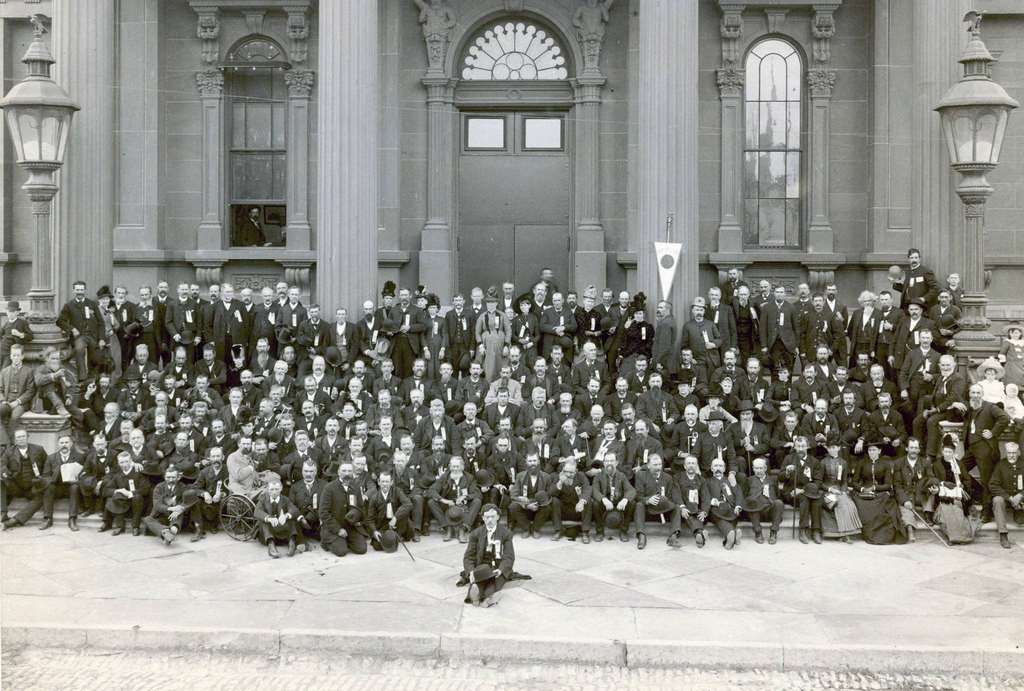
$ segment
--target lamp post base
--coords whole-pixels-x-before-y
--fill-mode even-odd
[[[56,316],[51,310],[39,310],[31,309],[26,316],[33,334],[33,340],[24,346],[25,362],[35,364],[42,364],[43,358],[43,353],[48,348],[52,347],[60,350],[62,360],[66,360],[71,354],[69,345],[63,333],[56,325]],[[34,304],[31,292],[28,297],[30,304]],[[52,295],[50,299],[52,306]]]
[[[966,294],[963,298],[963,315],[960,321],[961,329],[953,338],[956,345],[956,356],[958,365],[969,368],[971,364],[978,361],[994,355],[998,352],[1001,342],[1001,338],[990,331],[991,323],[985,315],[985,310],[988,300],[984,294]]]

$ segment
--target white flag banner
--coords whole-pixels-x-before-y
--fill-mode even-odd
[[[668,299],[669,294],[677,271],[679,257],[681,252],[682,243],[660,242],[655,241],[654,243],[661,289],[662,291],[662,299]]]

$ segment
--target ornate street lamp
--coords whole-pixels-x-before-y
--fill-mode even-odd
[[[53,175],[62,167],[73,113],[80,108],[50,76],[50,66],[55,62],[43,37],[46,32],[41,15],[34,15],[30,18],[34,28],[33,39],[22,61],[27,67],[27,76],[12,88],[0,102],[17,154],[17,163],[29,173],[29,180],[21,187],[29,194],[36,227],[32,259],[31,289],[28,294],[31,322],[53,321],[55,312],[52,257],[53,237],[50,215],[51,202],[58,189]]]
[[[995,61],[980,37],[981,12],[971,10],[963,17],[971,36],[959,60],[965,66],[962,78],[949,89],[935,108],[939,113],[950,156],[950,166],[962,176],[956,190],[965,208],[965,247],[963,273],[964,294],[963,299],[962,329],[955,337],[960,358],[979,355],[994,348],[998,340],[989,332],[989,322],[985,313],[988,300],[985,294],[984,263],[984,207],[993,189],[984,176],[997,166],[1010,112],[1019,106],[1018,102],[1009,96],[1003,87],[991,79],[991,64]]]

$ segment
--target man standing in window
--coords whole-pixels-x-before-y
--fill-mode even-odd
[[[235,244],[239,246],[266,246],[270,244],[266,241],[266,237],[261,225],[260,218],[261,213],[259,207],[253,207],[249,210],[247,218],[240,225],[236,233],[236,240]]]

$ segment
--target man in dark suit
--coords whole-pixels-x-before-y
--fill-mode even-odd
[[[822,530],[821,526],[822,502],[823,464],[808,452],[808,440],[806,436],[799,435],[794,438],[794,451],[783,462],[783,471],[790,496],[794,505],[799,507],[800,521],[799,539],[801,543],[808,544],[808,533],[811,533],[816,544],[822,544]]]
[[[663,300],[658,302],[656,309],[656,321],[655,332],[650,362],[652,371],[662,372],[666,378],[672,375],[678,370],[676,340],[676,327],[671,304]],[[611,388],[607,385],[605,391]]]
[[[681,338],[680,349],[690,349],[696,363],[705,367],[708,371],[712,371],[721,365],[721,349],[723,345],[723,340],[717,326],[713,323],[705,319],[705,304],[703,298],[698,297],[691,308],[692,318],[683,325]]]
[[[23,525],[42,507],[45,487],[44,474],[47,457],[45,450],[42,446],[29,443],[27,430],[18,429],[13,432],[13,444],[9,446],[0,458],[0,510],[4,531]],[[13,519],[7,515],[8,502],[11,497],[25,497],[29,503]]]
[[[935,380],[929,396],[923,396],[919,404],[919,413],[913,422],[914,436],[921,439],[927,434],[926,454],[932,461],[939,456],[940,449],[940,422],[947,420],[961,422],[967,413],[967,383],[965,377],[957,373],[955,359],[949,355],[942,355],[939,362],[939,376]]]
[[[164,481],[160,483],[153,489],[152,498],[152,509],[150,515],[142,519],[147,531],[155,536],[159,536],[166,545],[170,545],[187,524],[190,509],[192,504],[185,501],[185,485],[180,482],[180,474],[176,466],[171,465],[164,471]]]
[[[89,375],[90,364],[95,361],[96,349],[106,347],[104,338],[105,328],[97,303],[85,297],[86,285],[84,281],[76,281],[73,285],[74,298],[63,306],[55,324],[64,332],[74,348],[78,379],[83,380]]]
[[[637,535],[637,548],[641,550],[645,548],[647,543],[646,530],[646,519],[648,514],[667,514],[672,529],[667,542],[670,547],[676,548],[680,546],[679,539],[681,527],[679,506],[682,502],[678,485],[672,477],[663,470],[661,455],[651,454],[648,458],[647,467],[638,471],[635,480],[636,497],[635,508],[635,520]]]
[[[453,308],[446,313],[444,318],[448,332],[448,342],[449,358],[457,377],[468,373],[471,358],[473,351],[473,344],[475,324],[472,319],[472,315],[465,308],[464,297],[460,294],[453,297]]]
[[[277,546],[278,541],[287,541],[289,558],[296,554],[297,517],[300,511],[289,498],[282,494],[282,485],[280,477],[272,473],[267,476],[266,491],[257,499],[254,516],[260,526],[261,537],[267,545],[268,555],[275,559],[279,557]]]
[[[781,365],[792,371],[793,362],[797,351],[796,313],[795,308],[785,300],[785,287],[776,285],[772,299],[762,307],[759,321],[761,350],[763,355],[769,358],[772,370]]]
[[[347,362],[352,363],[361,350],[357,337],[357,329],[355,324],[347,319],[347,309],[338,307],[335,314],[335,321],[331,327],[331,336],[329,345],[333,346],[346,355]]]
[[[236,344],[248,347],[250,335],[250,327],[249,316],[245,312],[240,301],[234,299],[234,289],[232,285],[226,283],[221,286],[220,298],[213,306],[213,322],[212,339],[216,347],[216,361],[228,363],[231,359],[232,346]]]
[[[468,538],[463,560],[463,569],[460,584],[470,584],[470,590],[467,599],[475,604],[482,604],[487,607],[497,604],[496,594],[511,577],[515,558],[512,531],[498,524],[499,514],[498,507],[490,503],[483,507],[483,524],[471,532]]]
[[[750,519],[756,542],[760,545],[764,540],[761,524],[762,517],[767,517],[771,520],[768,544],[776,544],[779,529],[783,518],[784,506],[778,492],[778,481],[767,474],[767,460],[761,456],[753,460],[752,466],[753,474],[748,479],[747,488],[744,494],[744,510]]]
[[[991,513],[991,495],[989,487],[993,470],[1000,459],[999,440],[1010,422],[1008,414],[999,406],[983,400],[983,390],[981,384],[975,383],[970,386],[968,407],[964,419],[964,452],[963,463],[969,470],[976,466],[980,473],[980,481],[982,489],[982,504],[984,512]]]
[[[413,536],[413,529],[410,519],[412,511],[412,502],[404,490],[395,485],[394,478],[390,470],[384,470],[377,476],[378,490],[369,500],[369,509],[372,534],[372,545],[375,550],[394,551],[391,547],[391,542],[385,534],[390,531],[403,541],[411,540]],[[397,543],[392,545],[397,549]]]
[[[573,342],[577,328],[577,321],[571,310],[565,307],[561,293],[554,293],[551,297],[551,306],[543,311],[540,317],[540,331],[542,335],[542,353],[545,358],[550,358],[551,350],[556,344],[561,346],[567,362],[571,362],[573,358]]]
[[[52,527],[54,504],[56,497],[67,497],[69,501],[68,514],[68,528],[74,532],[78,532],[77,519],[81,497],[78,480],[82,470],[83,458],[72,447],[72,440],[70,434],[61,434],[58,440],[58,451],[48,456],[44,468],[45,487],[43,497],[44,524],[40,527],[40,531]],[[61,466],[75,464],[79,466],[77,475],[69,471],[69,476],[66,480]]]
[[[440,475],[429,490],[428,506],[435,520],[446,532],[443,541],[450,541],[459,530],[459,541],[465,543],[469,534],[471,526],[475,523],[481,504],[481,496],[473,478],[464,472],[464,465],[461,457],[453,456],[449,462],[448,470]]]
[[[264,287],[261,292],[261,301],[253,307],[250,317],[250,341],[248,346],[247,353],[251,358],[256,354],[258,339],[265,338],[269,347],[269,352],[276,356],[277,352],[276,333],[276,328],[279,324],[279,315],[280,307],[274,298],[273,290],[269,287]]]
[[[403,380],[412,374],[414,360],[422,356],[424,344],[424,336],[428,330],[428,318],[424,312],[410,303],[411,294],[407,288],[400,288],[398,295],[398,302],[390,311],[388,319],[394,332],[392,345],[391,356],[395,366],[395,374]]]
[[[199,306],[190,297],[188,284],[182,283],[177,286],[177,299],[168,301],[164,322],[164,326],[169,336],[171,348],[182,347],[186,350],[186,361],[189,365],[196,360],[195,348],[200,344],[202,336],[202,327]]]
[[[721,288],[713,287],[708,290],[707,303],[704,317],[718,328],[722,341],[722,350],[738,347],[737,325],[735,319],[735,313],[730,306],[722,300]]]
[[[916,300],[922,301],[926,310],[936,304],[939,287],[933,272],[921,263],[921,254],[918,248],[910,248],[907,255],[908,265],[903,280],[897,280],[891,273],[888,277],[892,284],[892,289],[901,293],[901,306],[905,306]]]
[[[370,533],[370,525],[367,504],[354,480],[353,467],[351,461],[343,461],[338,468],[338,477],[326,485],[320,498],[321,543],[323,548],[341,558],[349,553],[358,554],[365,554],[367,550],[367,538]]]
[[[307,309],[307,319],[301,323],[296,331],[296,351],[298,355],[298,362],[296,379],[301,381],[312,366],[313,358],[324,355],[332,337],[330,324],[320,318],[320,306],[312,303]]]
[[[20,418],[30,407],[35,391],[33,371],[23,363],[23,349],[20,344],[16,344],[11,347],[10,354],[11,364],[0,370],[0,446],[5,446],[10,443],[10,431],[16,428]]]
[[[936,332],[934,323],[929,319],[923,316],[924,310],[924,303],[918,299],[909,304],[906,308],[908,316],[900,322],[895,335],[890,357],[894,368],[898,371],[902,366],[904,359],[909,352],[920,345],[922,341],[922,334],[927,331],[934,337]]]

